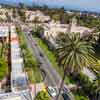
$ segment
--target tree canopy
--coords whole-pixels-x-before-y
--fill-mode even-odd
[[[80,34],[78,33],[69,33],[65,34],[59,34],[61,35],[56,38],[56,42],[58,45],[57,52],[58,60],[63,67],[67,68],[72,72],[76,71],[80,71],[84,68],[82,67],[90,67],[91,64],[96,63],[97,59],[94,57],[95,51],[94,53],[94,49],[90,43],[86,41],[81,39],[80,36]]]
[[[5,78],[6,73],[7,75],[7,70],[8,66],[6,62],[3,58],[0,58],[0,78],[1,80],[4,76]]]
[[[48,96],[47,92],[42,91],[38,93],[35,99],[36,100],[50,100],[49,96]]]

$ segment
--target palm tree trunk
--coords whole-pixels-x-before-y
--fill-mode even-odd
[[[99,100],[100,98],[100,92],[98,91],[95,95],[94,100]]]
[[[59,97],[61,93],[62,87],[63,89],[64,82],[66,75],[66,70],[65,68],[62,80],[60,85],[59,92],[57,96],[56,100],[59,100]]]

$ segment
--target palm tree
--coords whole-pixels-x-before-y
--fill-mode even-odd
[[[80,34],[78,33],[68,33],[66,34],[62,34],[58,35],[57,39],[56,37],[56,42],[58,46],[56,50],[57,54],[58,61],[60,65],[61,66],[62,66],[64,71],[62,81],[60,86],[59,93],[56,99],[57,100],[59,99],[59,97],[62,87],[63,89],[64,80],[67,74],[68,75],[70,73],[78,73],[85,67],[90,67],[89,65],[93,63],[96,63],[97,59],[94,56],[94,51],[92,45],[91,47],[91,43],[87,42],[88,41],[83,40],[80,38]]]

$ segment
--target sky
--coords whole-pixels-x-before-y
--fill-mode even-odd
[[[2,2],[5,3],[16,3],[20,2],[30,5],[35,2],[35,4],[41,5],[45,5],[45,4],[51,7],[60,7],[64,6],[64,8],[69,9],[84,10],[91,11],[95,11],[100,12],[100,0],[0,0],[1,4]]]

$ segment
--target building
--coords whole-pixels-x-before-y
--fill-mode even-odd
[[[2,41],[2,40],[7,42],[8,40],[9,27],[6,25],[2,25],[1,23],[0,28],[0,41]]]
[[[10,16],[12,16],[12,9],[0,8],[0,20],[2,20],[6,21],[7,19],[7,14]]]
[[[57,36],[59,33],[75,33],[73,32],[78,33],[80,33],[81,38],[82,37],[87,35],[88,34],[92,33],[93,30],[86,27],[80,26],[77,25],[77,20],[74,18],[73,18],[71,23],[69,24],[60,24],[59,22],[55,23],[56,22],[51,22],[47,24],[46,23],[42,25],[44,28],[44,32],[41,33],[42,38],[44,38],[50,42],[50,43],[54,45],[55,44],[54,40]]]
[[[44,28],[44,32],[41,33],[42,38],[44,38],[53,44],[54,44],[54,38],[56,38],[56,36],[60,33],[66,33],[68,30],[68,25],[67,24],[63,24],[51,22],[49,23],[46,24],[46,23],[43,25],[42,25]]]
[[[72,21],[69,26],[70,28],[69,32],[73,33],[71,32],[80,33],[81,38],[82,37],[88,34],[92,33],[93,30],[89,28],[83,26],[79,26],[78,27],[76,18],[73,18]]]
[[[26,20],[27,22],[34,21],[34,20],[37,16],[39,22],[46,22],[50,20],[50,17],[46,15],[44,15],[41,11],[37,10],[38,11],[26,11]]]

